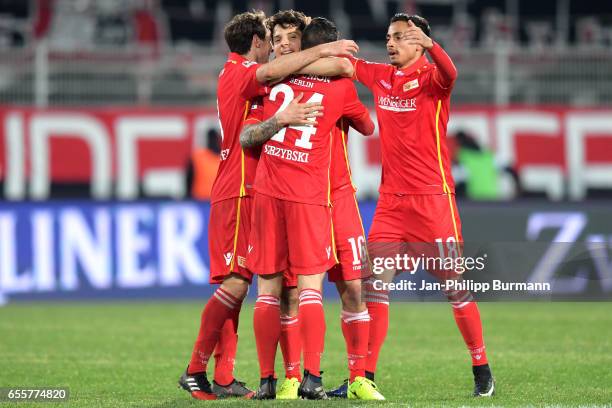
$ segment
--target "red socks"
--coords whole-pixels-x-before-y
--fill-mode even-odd
[[[308,371],[313,375],[320,376],[320,362],[324,347],[324,340],[326,327],[325,323],[321,292],[313,289],[302,289],[299,294],[299,311],[298,313],[301,341],[303,347],[304,369]]]
[[[389,322],[389,300],[388,291],[375,290],[370,282],[366,283],[365,296],[366,304],[370,318],[368,346],[368,355],[366,361],[366,372],[375,373],[380,351],[385,340],[387,334]]]
[[[464,339],[472,358],[472,365],[476,366],[488,364],[483,337],[482,325],[478,308],[469,291],[456,291],[447,293],[447,297],[451,302],[456,323]]]
[[[365,371],[366,359],[368,352],[368,340],[370,325],[370,318],[367,310],[355,313],[349,312],[343,310],[341,316],[341,325],[346,345],[348,360],[348,365],[350,376],[350,383],[358,376],[365,377]]]
[[[196,340],[189,365],[189,373],[191,374],[206,371],[208,361],[218,342],[222,328],[228,319],[232,320],[232,316],[239,313],[241,302],[226,291],[219,287],[206,304],[201,316],[201,323],[197,339]]]
[[[215,361],[214,379],[217,384],[225,386],[230,384],[234,379],[233,373],[234,369],[238,338],[237,333],[240,307],[232,310],[232,314],[231,318],[227,319],[222,328],[214,355]]]
[[[256,301],[254,309],[254,330],[260,369],[260,378],[266,378],[270,376],[275,376],[275,372],[274,368],[276,352],[281,332],[280,315],[280,301],[278,297],[267,295],[259,295]]]
[[[281,315],[281,329],[280,342],[284,363],[286,378],[295,378],[301,381],[300,365],[301,355],[301,342],[298,316],[293,317],[286,315]]]

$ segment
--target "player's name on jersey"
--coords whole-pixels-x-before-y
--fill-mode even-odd
[[[381,280],[374,280],[374,290],[402,291],[458,291],[467,290],[476,293],[483,293],[491,291],[497,291],[510,292],[515,291],[519,292],[528,291],[551,291],[551,284],[546,282],[542,283],[522,282],[506,282],[499,280],[494,280],[490,282],[478,282],[474,280],[448,280],[441,282],[433,282],[425,280],[417,281],[404,279],[396,282],[385,282]]]
[[[308,163],[309,159],[309,153],[296,151],[289,149],[268,145],[264,145],[264,153],[273,156],[279,157],[286,160],[304,163]]]

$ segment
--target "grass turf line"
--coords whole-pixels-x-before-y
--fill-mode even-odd
[[[498,383],[498,394],[491,400],[474,400],[470,395],[473,386],[469,357],[453,319],[451,308],[447,304],[393,303],[391,307],[390,330],[378,364],[377,383],[388,400],[384,405],[437,406],[549,406],[610,405],[612,398],[612,316],[609,303],[480,303],[489,358]],[[0,387],[70,386],[70,403],[52,406],[97,407],[168,407],[262,405],[272,406],[311,405],[316,402],[257,402],[235,401],[204,402],[191,399],[186,392],[176,388],[176,381],[187,363],[200,319],[201,304],[173,302],[127,303],[48,303],[10,304],[0,309]],[[333,303],[326,305],[327,330],[326,349],[323,357],[324,383],[327,388],[336,387],[347,375],[345,349],[339,323],[340,306]],[[252,304],[245,304],[241,317],[236,375],[253,389],[258,383],[258,368],[252,328]],[[356,402],[334,401],[329,406],[356,406]],[[277,355],[277,373],[283,374],[280,351]],[[18,403],[18,407],[41,407],[39,403]],[[0,402],[0,408],[12,405]]]

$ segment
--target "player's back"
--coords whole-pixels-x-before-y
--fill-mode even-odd
[[[317,126],[293,126],[282,129],[263,146],[262,157],[257,173],[256,188],[258,192],[286,200],[310,204],[325,205],[329,204],[330,184],[330,171],[332,143],[336,143],[333,130],[337,122],[346,112],[347,98],[352,97],[351,87],[355,88],[349,79],[343,78],[334,78],[304,75],[290,78],[274,86],[264,102],[264,117],[270,117],[287,106],[295,98],[303,92],[302,102],[317,102],[323,104],[323,116],[317,118]]]
[[[259,157],[260,149],[242,149],[240,143],[239,136],[249,109],[250,100],[265,92],[265,87],[257,82],[256,75],[257,63],[247,60],[235,53],[230,53],[227,61],[219,76],[217,92],[217,106],[221,131],[221,159],[217,176],[213,185],[211,196],[212,202],[240,196],[249,195],[249,191],[252,186]]]

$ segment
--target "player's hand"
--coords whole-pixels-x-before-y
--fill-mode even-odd
[[[354,41],[350,40],[340,40],[320,45],[320,57],[339,56],[351,56],[359,51],[359,47]]]
[[[290,102],[286,109],[276,114],[276,118],[280,126],[289,126],[310,125],[315,126],[317,125],[316,118],[322,116],[323,116],[323,105],[320,103],[300,103],[304,93],[300,93]]]
[[[420,28],[413,23],[410,19],[408,22],[409,29],[404,33],[403,39],[407,41],[410,44],[419,45],[426,49],[431,49],[433,46],[433,40],[424,33],[421,28]]]

